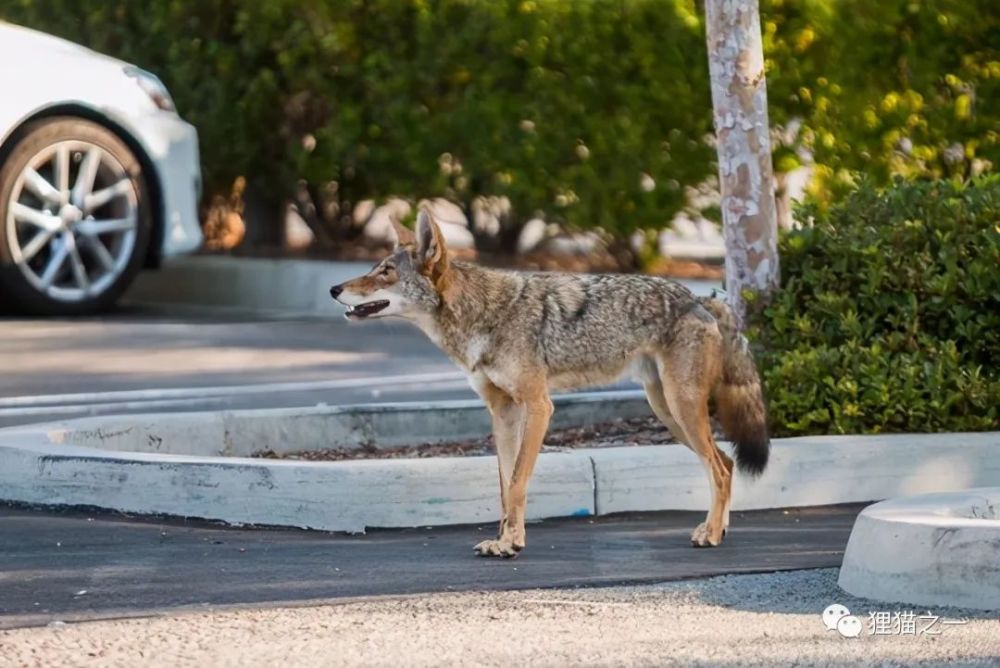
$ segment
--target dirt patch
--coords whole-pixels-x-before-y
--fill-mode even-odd
[[[677,442],[656,418],[652,416],[617,420],[600,424],[549,431],[542,452],[584,447],[610,447],[628,445],[659,445]],[[307,450],[281,454],[266,450],[254,453],[253,457],[313,461],[337,461],[361,459],[386,459],[489,455],[495,453],[492,436],[482,438],[442,443],[430,443],[390,448],[377,448],[373,446],[358,448],[336,448]]]

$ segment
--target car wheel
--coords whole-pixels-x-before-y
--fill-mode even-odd
[[[140,163],[128,146],[109,130],[93,122],[72,118],[54,118],[32,124],[17,140],[0,169],[0,296],[17,310],[44,315],[74,315],[92,313],[110,307],[126,289],[142,265],[150,243],[152,223],[148,192]]]

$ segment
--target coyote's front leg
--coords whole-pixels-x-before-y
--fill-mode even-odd
[[[525,426],[526,411],[524,406],[515,402],[511,396],[487,380],[480,379],[475,384],[477,390],[489,409],[492,419],[492,428],[498,461],[501,508],[500,527],[496,539],[482,541],[474,547],[475,551],[482,556],[513,556],[517,554],[512,544],[501,545],[500,540],[507,522],[507,489],[511,481]]]
[[[553,409],[544,381],[533,384],[515,396],[505,394],[507,401],[500,400],[496,402],[497,409],[491,404],[491,412],[494,416],[494,432],[500,464],[500,479],[503,514],[497,539],[483,541],[474,548],[480,556],[514,557],[525,547],[525,516],[527,485],[533,471]],[[516,453],[511,466],[511,453]],[[519,439],[521,447],[516,447]]]

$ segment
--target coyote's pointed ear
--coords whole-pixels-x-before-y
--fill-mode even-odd
[[[423,273],[428,276],[436,283],[447,272],[449,264],[447,250],[444,239],[439,227],[433,220],[429,212],[424,206],[418,212],[416,224],[417,246],[417,257],[423,269]]]
[[[403,247],[416,247],[416,238],[412,230],[403,225],[394,215],[390,220],[397,239],[396,244],[396,248]]]

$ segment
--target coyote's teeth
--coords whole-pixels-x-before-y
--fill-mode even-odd
[[[347,310],[347,315],[357,317],[366,317],[374,314],[386,308],[389,304],[389,300],[374,300],[376,301],[366,302],[352,307]]]

